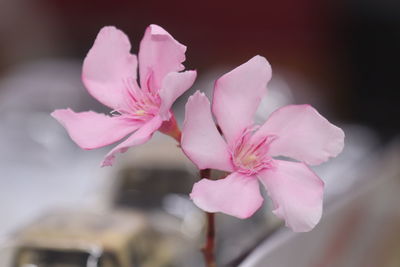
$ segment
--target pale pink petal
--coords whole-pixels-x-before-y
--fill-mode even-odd
[[[284,219],[287,226],[296,232],[306,232],[311,230],[320,220],[322,213],[324,183],[316,174],[303,163],[275,160],[273,168],[263,171],[257,175],[264,185],[273,202],[274,206],[273,213],[280,218]]]
[[[164,77],[171,72],[178,72],[184,69],[184,67],[181,63],[185,61],[185,55],[186,47],[174,39],[169,33],[159,26],[155,25],[150,25],[146,30],[145,34],[140,44],[139,57],[139,63],[140,81],[142,89],[148,89],[154,91],[158,91],[161,87]]]
[[[125,83],[127,79],[136,79],[137,74],[137,60],[135,55],[130,54],[131,45],[127,36],[121,31],[112,26],[108,26],[101,29],[92,47],[88,53],[83,63],[82,78],[84,83],[90,94],[102,103],[113,109],[119,109],[124,106],[125,90]]]
[[[213,180],[203,179],[196,183],[195,183],[190,196],[196,205],[200,208],[208,212],[220,212],[243,219],[251,216],[259,209],[263,202],[263,199],[260,193],[257,178],[253,176],[246,176],[235,172],[223,179],[217,180]]]
[[[130,147],[142,144],[148,141],[152,136],[155,131],[162,125],[162,121],[158,115],[145,124],[129,137],[124,141],[118,145],[107,154],[101,166],[111,166],[114,160],[117,153],[123,153],[127,151]]]
[[[170,117],[170,113],[169,111],[172,105],[179,96],[180,96],[188,89],[192,86],[196,77],[196,71],[186,71],[180,73],[176,72],[172,72],[166,75],[162,83],[162,86],[159,93],[161,100],[161,104],[159,112],[160,115],[163,120],[168,120]]]
[[[118,116],[112,117],[90,111],[77,113],[70,109],[63,109],[61,110],[55,110],[51,115],[60,123],[65,127],[72,140],[80,147],[87,150],[98,148],[111,144],[121,139],[138,128],[142,123],[130,120],[123,116]]]
[[[233,169],[231,161],[231,157],[226,144],[222,137],[219,133],[212,118],[210,107],[210,102],[204,94],[197,91],[194,95],[190,97],[186,105],[186,112],[184,124],[182,132],[181,145],[184,152],[196,165],[200,169],[204,169],[209,168],[230,171]]]
[[[289,105],[276,110],[265,123],[256,133],[254,137],[269,135],[276,135],[276,140],[271,143],[269,154],[273,156],[287,156],[311,165],[319,164],[327,160],[331,157],[335,157],[342,151],[344,144],[344,132],[339,128],[332,124],[322,116],[312,107],[308,105]]]
[[[218,125],[220,126],[225,138],[230,146],[240,137],[245,128],[253,124],[253,117],[263,96],[266,91],[266,86],[271,77],[271,67],[265,58],[260,56],[255,56],[247,62],[228,73],[224,75],[216,81],[214,91],[212,110],[217,119]]]

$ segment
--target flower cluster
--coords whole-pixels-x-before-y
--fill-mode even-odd
[[[67,130],[70,136],[81,148],[89,150],[109,145],[118,141],[130,134],[128,138],[118,145],[108,153],[102,164],[104,166],[112,165],[116,153],[125,151],[130,147],[142,144],[148,141],[156,130],[163,128],[172,128],[168,123],[176,123],[170,108],[176,99],[191,87],[196,77],[196,71],[188,71],[180,72],[185,68],[182,64],[185,59],[186,47],[174,39],[168,32],[156,25],[150,25],[147,29],[141,42],[138,57],[130,53],[131,45],[127,36],[121,31],[113,27],[105,27],[101,29],[83,64],[82,79],[89,93],[100,102],[112,109],[112,116],[96,113],[91,111],[76,113],[70,109],[55,110],[52,114]],[[139,64],[140,88],[137,80],[137,68]]]
[[[323,191],[324,183],[306,164],[314,165],[319,164],[339,154],[343,148],[344,132],[330,123],[309,105],[289,105],[276,110],[262,126],[254,125],[253,117],[263,96],[266,92],[266,86],[271,77],[271,69],[267,59],[257,56],[221,77],[215,84],[212,107],[204,94],[198,92],[191,96],[186,106],[186,113],[182,137],[182,147],[186,155],[201,169],[211,168],[226,171],[230,173],[226,178],[218,180],[203,179],[195,184],[190,196],[198,207],[209,212],[221,212],[241,218],[250,217],[261,206],[263,199],[260,193],[258,180],[264,186],[273,201],[275,214],[286,221],[286,225],[298,232],[310,231],[318,222],[322,213]],[[297,161],[289,161],[274,159],[277,155],[291,158]],[[222,133],[220,134],[213,120],[212,112]]]
[[[183,71],[186,48],[159,26],[149,25],[141,42],[138,58],[130,52],[130,42],[124,33],[113,27],[105,27],[99,33],[83,64],[82,79],[89,93],[99,101],[112,109],[111,116],[96,113],[91,111],[76,113],[70,109],[56,110],[52,114],[67,130],[71,138],[83,149],[92,149],[105,146],[118,141],[130,134],[131,135],[109,152],[103,162],[103,166],[112,164],[116,152],[125,152],[128,148],[147,142],[155,131],[159,130],[177,139],[188,158],[200,169],[218,169],[229,173],[225,178],[217,180],[203,179],[196,183],[190,195],[196,205],[207,212],[221,212],[240,218],[248,218],[263,205],[263,198],[260,193],[259,182],[264,186],[274,205],[273,213],[286,221],[286,225],[295,231],[302,232],[310,230],[319,222],[322,212],[324,182],[307,166],[319,164],[340,153],[344,145],[344,134],[342,130],[330,123],[309,105],[289,105],[276,110],[263,125],[256,125],[252,119],[260,102],[267,90],[267,86],[272,74],[270,65],[264,57],[257,56],[218,79],[215,83],[212,106],[204,93],[197,92],[188,99],[182,136],[180,132],[171,109],[173,102],[191,87],[196,77],[196,71]],[[137,65],[139,65],[139,82],[137,82]],[[277,159],[278,155],[292,160]]]

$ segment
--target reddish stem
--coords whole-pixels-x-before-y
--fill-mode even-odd
[[[214,251],[215,247],[215,220],[214,213],[210,213],[206,212],[207,220],[207,226],[206,241],[204,246],[202,249],[205,261],[207,267],[216,267],[216,263]]]
[[[210,213],[206,212],[207,224],[207,229],[205,245],[202,249],[203,254],[206,266],[209,267],[217,267],[214,253],[215,247],[215,220],[214,213]],[[161,126],[159,130],[164,133],[174,138],[180,145],[181,141],[181,132],[178,126],[174,116],[173,115],[168,122],[164,122],[162,126]],[[211,175],[211,169],[200,170],[200,178],[206,178],[210,179]]]
[[[172,137],[173,138],[180,144],[181,138],[181,132],[177,123],[174,115],[172,115],[170,120],[168,121],[163,122],[163,123],[159,129],[159,131],[163,133]]]
[[[207,223],[207,227],[206,238],[205,244],[202,250],[204,257],[205,262],[207,267],[216,267],[216,262],[214,250],[215,250],[215,218],[214,213],[212,213],[206,212]],[[209,169],[203,169],[205,170],[200,170],[200,174],[201,178],[207,178],[209,179],[211,175],[211,170]]]

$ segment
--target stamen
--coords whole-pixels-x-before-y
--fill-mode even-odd
[[[142,110],[138,110],[134,113],[137,115],[141,116],[146,114],[146,111],[141,109]]]
[[[126,96],[124,99],[125,104],[123,109],[118,111],[132,117],[132,119],[137,120],[146,121],[152,117],[158,112],[160,105],[161,101],[159,95],[155,93],[150,90],[142,90],[138,85],[135,79],[130,77],[123,80],[126,90]]]
[[[272,158],[267,155],[268,150],[271,143],[276,137],[272,135],[263,137],[256,140],[254,140],[253,135],[254,131],[258,128],[253,127],[245,130],[235,147],[232,154],[233,163],[235,164],[239,172],[246,174],[252,175],[258,172],[263,169],[271,167]]]

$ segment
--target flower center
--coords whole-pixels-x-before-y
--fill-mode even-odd
[[[146,114],[146,111],[142,109],[140,110],[135,111],[135,115],[141,116]]]
[[[267,155],[271,142],[276,138],[272,135],[258,138],[254,140],[252,130],[247,130],[242,136],[239,140],[233,151],[232,156],[232,160],[238,171],[245,174],[252,175],[262,170],[263,169],[271,167],[272,159],[271,157]]]
[[[160,107],[161,101],[159,95],[149,90],[139,88],[135,80],[129,80],[125,81],[128,96],[125,101],[127,110],[123,112],[132,117],[134,120],[147,121],[155,116],[158,112]]]

